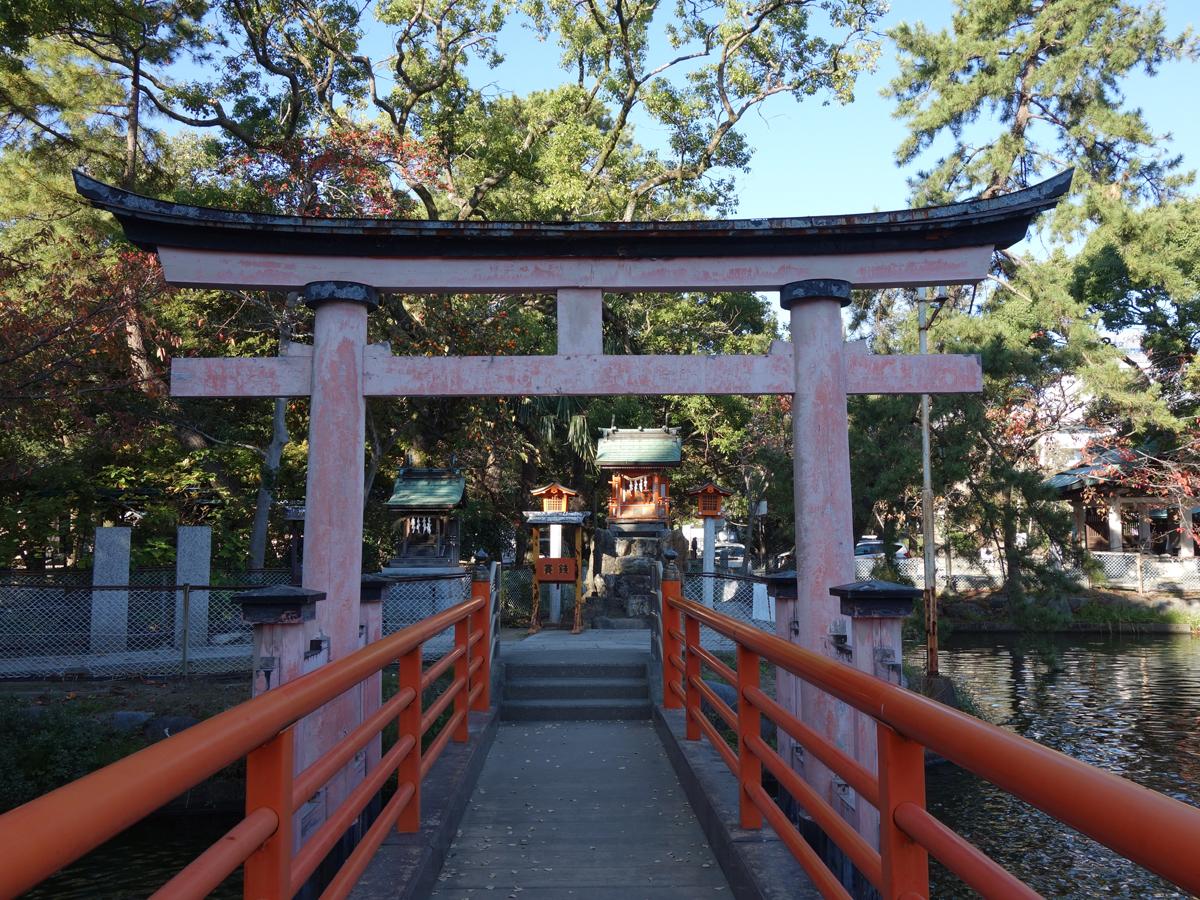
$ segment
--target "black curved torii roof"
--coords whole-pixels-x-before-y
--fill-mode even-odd
[[[142,249],[175,248],[325,256],[478,258],[515,256],[643,259],[724,256],[792,256],[934,250],[989,245],[1001,250],[1023,239],[1034,216],[1055,206],[1070,188],[1072,169],[1031,187],[1002,196],[933,207],[848,215],[748,219],[653,222],[505,222],[303,217],[266,214],[183,205],[147,197],[107,185],[77,170],[73,174],[78,192],[94,206],[114,214],[129,240]]]

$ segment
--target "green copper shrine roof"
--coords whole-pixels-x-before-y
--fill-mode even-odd
[[[386,505],[391,508],[402,510],[449,510],[462,506],[465,501],[465,478],[455,469],[419,468],[406,467],[400,470],[395,482],[393,492]]]
[[[596,461],[600,468],[644,467],[649,468],[677,467],[681,461],[681,440],[676,429],[612,429],[601,429],[601,437],[597,445]]]

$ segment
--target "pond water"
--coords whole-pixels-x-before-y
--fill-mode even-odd
[[[990,634],[954,636],[940,654],[941,671],[969,689],[980,711],[995,724],[1175,798],[1200,806],[1200,639],[1183,636],[1126,637],[1086,636],[1009,636]],[[1033,808],[957,767],[939,764],[926,774],[929,810],[1044,895],[1059,897],[1184,897],[1184,893]],[[971,896],[970,892],[948,872],[935,869],[935,897]],[[920,664],[915,652],[909,662]]]
[[[22,896],[26,900],[126,900],[149,896],[236,823],[238,816],[206,815],[162,816],[136,825]],[[242,897],[240,873],[226,880],[210,897],[216,900],[237,900]]]

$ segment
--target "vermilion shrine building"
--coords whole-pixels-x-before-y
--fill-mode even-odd
[[[378,634],[360,601],[365,411],[367,396],[787,394],[792,396],[797,568],[793,598],[777,597],[778,635],[836,659],[849,629],[832,587],[854,581],[847,412],[847,394],[972,392],[982,389],[979,362],[971,356],[874,356],[844,341],[841,312],[854,289],[977,283],[988,274],[994,250],[1022,241],[1034,216],[1054,206],[1070,187],[1070,172],[1014,194],[933,208],[849,215],[728,221],[523,223],[299,218],[190,207],[130,194],[76,173],[76,187],[91,203],[116,215],[131,242],[158,255],[167,282],[180,286],[300,292],[315,314],[312,345],[293,344],[277,359],[175,359],[172,368],[172,395],[202,397],[310,397],[303,587],[323,598],[303,627],[260,628],[255,658],[271,658],[277,684],[356,650],[362,634]],[[558,313],[557,353],[545,356],[401,357],[368,342],[368,319],[380,293],[555,293]],[[791,342],[775,342],[767,354],[731,356],[617,356],[603,353],[602,310],[605,292],[710,292],[727,290],[778,291],[790,322]],[[776,701],[868,766],[875,766],[875,732],[833,697],[785,676],[776,685]],[[379,700],[375,694],[348,695],[304,721],[297,771],[351,731]],[[779,749],[829,803],[844,803],[846,818],[869,836],[873,826],[817,760],[797,758],[785,736]],[[372,762],[354,760],[328,795],[333,805]],[[853,653],[854,664],[873,668],[875,653]]]
[[[608,520],[610,530],[623,537],[647,536],[656,538],[668,529],[671,509],[669,468],[677,468],[681,461],[682,442],[677,429],[620,429],[601,429],[601,437],[597,444],[596,465],[610,477],[610,495],[608,503]]]

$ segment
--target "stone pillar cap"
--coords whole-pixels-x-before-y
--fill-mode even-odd
[[[843,307],[850,303],[852,286],[850,282],[838,279],[808,279],[783,285],[780,290],[780,305],[785,310],[789,310],[796,303],[814,300],[838,300]]]
[[[272,585],[236,594],[231,598],[242,607],[243,621],[249,624],[299,624],[314,618],[316,602],[325,599],[326,592],[289,585]]]
[[[364,573],[361,578],[361,584],[360,603],[376,603],[382,601],[385,590],[394,582],[393,578],[381,573]]]
[[[329,280],[312,282],[305,285],[303,291],[304,304],[313,308],[328,302],[348,302],[361,304],[372,310],[378,306],[378,293],[374,287],[361,283],[346,281]]]
[[[790,600],[797,600],[797,573],[795,569],[790,569],[767,573],[763,578],[767,586],[768,595],[777,599]]]
[[[476,582],[486,582],[490,580],[489,554],[484,549],[477,549],[473,555],[473,561],[475,565],[472,577],[472,580]]]
[[[875,579],[867,579],[830,588],[830,594],[841,599],[841,613],[851,617],[902,618],[911,614],[915,600],[923,595],[923,591],[913,586]]]

